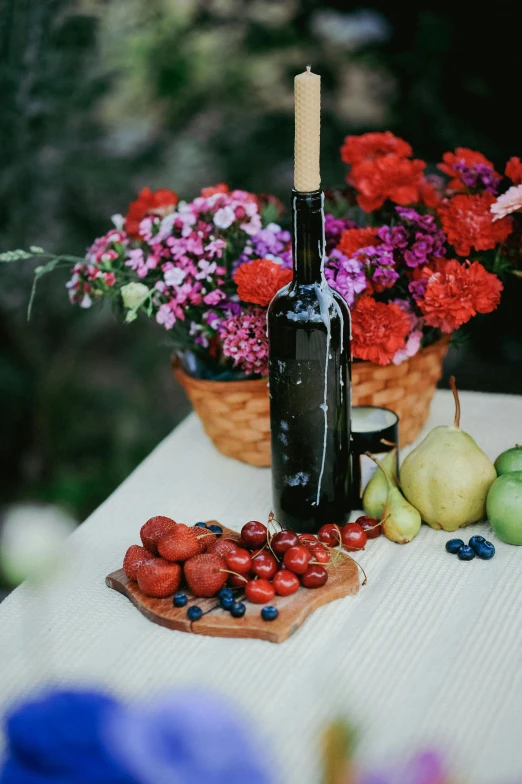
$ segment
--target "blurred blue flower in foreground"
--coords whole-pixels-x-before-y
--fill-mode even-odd
[[[0,784],[187,784],[270,784],[273,780],[269,774],[261,752],[243,718],[231,704],[215,696],[187,689],[170,695],[155,703],[124,706],[105,695],[91,691],[53,690],[18,706],[6,717],[7,754],[0,776]]]
[[[214,695],[186,688],[139,710],[131,710],[115,713],[108,729],[111,749],[141,784],[257,784],[268,784],[274,779],[268,773],[261,748],[254,740],[253,733],[232,704]]]
[[[106,745],[104,726],[108,716],[116,709],[117,703],[107,696],[91,691],[57,691],[48,692],[15,707],[5,719],[5,727],[7,738],[7,758],[0,774],[0,784],[43,784],[47,782],[70,784],[81,784],[93,782],[97,784],[136,784],[134,780],[112,756]]]

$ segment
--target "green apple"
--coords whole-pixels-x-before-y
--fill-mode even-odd
[[[510,472],[522,470],[522,446],[518,444],[516,446],[503,452],[497,458],[494,464],[498,476]]]
[[[522,470],[500,475],[493,483],[488,492],[486,508],[489,521],[494,532],[501,540],[509,544],[522,545]]]

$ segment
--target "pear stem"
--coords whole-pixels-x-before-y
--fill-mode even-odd
[[[387,481],[389,490],[393,488],[393,483],[392,483],[389,475],[380,460],[373,455],[368,451],[364,453],[376,463],[384,475]]]
[[[459,396],[455,381],[455,377],[451,376],[449,380],[449,384],[454,396],[455,404],[455,414],[454,425],[458,430],[460,427],[460,413],[461,413]]]

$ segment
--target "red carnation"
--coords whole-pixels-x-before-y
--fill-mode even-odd
[[[242,301],[267,306],[278,291],[292,280],[292,270],[282,269],[280,265],[269,259],[258,259],[241,265],[234,274],[234,280],[237,285],[239,297]]]
[[[368,295],[364,295],[356,303],[355,307],[352,311],[352,345],[354,357],[383,365],[389,364],[398,350],[404,348],[406,337],[410,329],[410,317],[395,304],[378,302]]]
[[[392,153],[400,157],[408,157],[412,155],[412,148],[408,143],[388,131],[386,132],[373,132],[355,136],[347,136],[341,149],[341,158],[344,162],[352,165],[360,162],[366,159],[371,159]]]
[[[503,286],[497,276],[489,272],[478,262],[463,264],[454,259],[446,263],[443,271],[436,272],[430,276],[423,297],[417,303],[424,315],[424,320],[427,325],[441,329],[444,333],[450,333],[470,320],[477,313],[487,313],[492,311],[498,306]]]
[[[441,204],[438,210],[442,225],[449,241],[454,247],[459,256],[468,256],[473,248],[477,250],[489,250],[495,248],[497,244],[504,242],[512,230],[512,220],[508,217],[493,222],[493,216],[490,210],[491,206],[496,200],[494,196],[487,192],[471,195],[459,194]]]
[[[451,152],[444,153],[443,158],[443,163],[437,165],[439,169],[453,179],[449,182],[448,187],[455,191],[462,191],[467,189],[462,180],[462,173],[454,168],[455,164],[460,164],[471,169],[478,164],[484,165],[494,171],[494,165],[481,153],[467,148],[457,147],[455,153]]]
[[[506,177],[512,180],[515,185],[522,184],[522,163],[519,157],[514,156],[510,158],[510,159],[506,165],[505,172]]]
[[[366,247],[380,245],[382,241],[377,235],[378,229],[371,227],[362,228],[348,229],[344,231],[341,236],[340,241],[337,247],[345,256],[350,257],[354,256],[358,251]]]
[[[420,201],[419,192],[423,177],[423,171],[426,165],[424,161],[415,159],[411,161],[396,154],[389,154],[372,159],[366,159],[352,166],[346,180],[358,190],[357,199],[359,205],[365,212],[370,212],[381,207],[387,199],[404,206]]]
[[[130,204],[125,220],[125,229],[128,235],[136,239],[140,239],[139,230],[139,225],[144,218],[149,215],[154,215],[163,217],[173,211],[179,200],[178,195],[170,190],[166,189],[160,189],[153,192],[148,186],[139,192],[137,199]]]
[[[217,193],[229,193],[229,186],[225,183],[218,183],[218,184],[201,189],[201,197],[205,198],[209,198]]]

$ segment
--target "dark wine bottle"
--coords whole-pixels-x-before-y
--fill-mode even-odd
[[[293,223],[293,281],[275,296],[268,309],[269,373],[273,494],[274,514],[283,527],[305,532],[315,532],[325,523],[343,524],[349,516],[350,466],[350,406],[351,402],[350,347],[350,312],[343,298],[327,285],[322,268],[325,251],[323,193],[319,190],[308,193],[293,191],[292,209]]]

